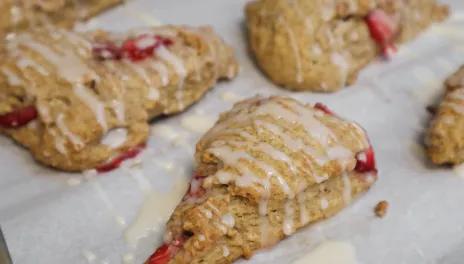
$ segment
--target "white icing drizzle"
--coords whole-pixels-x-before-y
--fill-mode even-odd
[[[136,247],[139,240],[153,233],[157,234],[161,234],[167,221],[188,188],[188,183],[184,180],[178,180],[175,184],[172,189],[168,190],[168,192],[162,192],[152,191],[146,195],[143,203],[134,220],[127,228],[124,233],[124,237],[127,243],[132,247]],[[169,240],[169,233],[166,233],[166,240]]]
[[[450,97],[455,99],[464,100],[464,88],[460,88],[462,89],[457,89],[451,93],[450,92]]]
[[[445,102],[441,105],[444,106],[446,106],[451,108],[456,112],[459,114],[464,115],[464,105],[459,104],[454,102]]]
[[[340,161],[339,162],[342,166],[342,168],[345,168],[348,163],[353,160],[353,154],[351,151],[344,147],[340,146],[336,146],[328,149],[327,153],[330,159],[336,160]]]
[[[245,187],[258,186],[262,187],[259,203],[259,214],[265,220],[268,213],[268,201],[271,193],[270,189],[273,181],[286,196],[288,200],[285,205],[285,218],[283,222],[283,232],[288,235],[294,232],[294,217],[295,209],[292,203],[296,193],[297,195],[300,222],[304,224],[310,221],[305,205],[306,200],[304,191],[308,183],[304,181],[296,182],[295,186],[290,186],[277,168],[278,163],[271,160],[280,161],[296,176],[299,172],[296,162],[286,151],[302,151],[315,162],[306,161],[306,164],[311,167],[308,171],[315,172],[312,168],[316,163],[322,165],[329,161],[336,161],[346,169],[346,164],[354,159],[354,153],[340,144],[339,140],[332,130],[317,118],[322,112],[309,107],[288,98],[263,99],[255,98],[236,104],[229,114],[229,118],[219,123],[206,134],[205,138],[223,137],[230,135],[227,140],[213,140],[207,151],[217,157],[224,165],[223,169],[216,172],[215,176],[220,183],[225,184],[232,182],[239,187]],[[283,150],[261,140],[238,124],[250,125],[256,129],[257,134],[264,133],[263,129],[281,139],[283,144],[288,150]],[[288,126],[290,130],[298,128],[305,132],[311,142],[305,142],[304,138],[291,133],[287,133],[283,125],[279,125],[273,121],[277,119],[291,124],[296,127]],[[351,199],[351,186],[347,175],[344,175],[344,200],[348,203]],[[352,128],[350,123],[338,119],[330,120],[326,122],[340,122],[340,127]],[[328,175],[313,175],[316,182],[320,183],[328,179]],[[357,138],[356,133],[360,131],[348,129],[351,137]],[[261,234],[264,242],[266,234],[262,229]],[[250,113],[249,106],[257,105]],[[365,140],[358,140],[364,147]],[[316,148],[314,144],[319,144],[322,148]],[[262,152],[265,156],[256,154]],[[271,119],[262,117],[273,117]],[[319,149],[326,150],[321,152]],[[258,173],[260,170],[263,174]]]
[[[325,198],[321,198],[320,202],[320,206],[322,210],[326,210],[329,206],[329,203],[327,199]]]
[[[299,50],[295,35],[292,29],[288,24],[285,19],[282,16],[278,18],[284,28],[287,32],[289,38],[289,42],[291,46],[295,58],[296,76],[296,80],[298,83],[302,83],[303,81],[302,64],[301,57],[299,53]]]
[[[65,146],[65,140],[59,135],[58,134],[55,130],[51,129],[50,130],[49,129],[50,133],[53,136],[54,140],[55,149],[60,153],[64,155],[67,155],[67,150]]]
[[[97,75],[94,73],[92,74],[91,69],[77,56],[73,52],[68,50],[63,52],[62,54],[59,54],[50,48],[45,45],[40,43],[27,35],[22,35],[21,37],[17,37],[21,40],[21,44],[40,54],[49,62],[53,64],[59,76],[71,83],[81,82],[82,78],[90,73],[92,75]]]
[[[347,60],[344,56],[339,53],[334,53],[331,55],[331,59],[332,63],[336,65],[339,69],[339,71],[341,86],[343,86],[346,84],[348,75],[349,68],[349,64]]]
[[[288,105],[285,105],[290,108],[290,110],[284,107],[276,102],[270,102],[264,107],[259,108],[257,112],[259,114],[270,115],[279,119],[283,119],[288,121],[294,124],[303,126],[309,136],[317,140],[322,146],[326,146],[329,144],[329,140],[333,140],[334,136],[330,129],[322,124],[321,122],[314,117],[314,110],[309,109],[299,104],[294,101],[287,101]]]
[[[314,43],[311,47],[313,55],[319,56],[322,55],[323,52],[321,47],[318,43]]]
[[[120,100],[112,100],[111,102],[111,106],[116,116],[116,119],[122,124],[126,123],[125,122],[126,117],[125,116],[125,104]]]
[[[207,202],[206,205],[210,207],[212,210],[213,211],[217,214],[220,214],[220,212],[218,208],[209,202]]]
[[[233,215],[229,213],[228,213],[224,215],[223,215],[221,219],[222,223],[227,226],[227,227],[232,228],[235,226],[235,219]]]
[[[49,109],[46,105],[38,103],[36,107],[40,115],[46,124],[52,122],[52,118],[51,118]]]
[[[160,97],[160,93],[157,88],[152,87],[149,89],[148,96],[147,94],[148,99],[152,100],[154,101],[159,99]]]
[[[135,257],[133,253],[127,253],[123,255],[122,259],[122,263],[125,264],[134,264],[135,262]],[[101,263],[104,264],[108,264],[106,263]]]
[[[169,83],[169,72],[167,68],[163,63],[155,61],[150,61],[152,62],[149,62],[150,67],[157,71],[160,77],[161,82],[162,86],[167,86]]]
[[[96,117],[96,119],[99,124],[104,131],[107,131],[108,127],[105,115],[105,106],[92,92],[88,91],[88,88],[81,84],[77,84],[74,88],[74,92],[94,113]]]
[[[102,144],[114,149],[119,147],[123,145],[126,142],[127,138],[128,132],[126,128],[117,128],[111,130],[102,138],[101,143]]]
[[[77,47],[79,47],[85,51],[91,51],[92,49],[92,43],[77,33],[73,31],[66,30],[59,28],[53,29],[55,30],[65,37],[66,40],[70,43]],[[85,53],[81,54],[84,55],[84,54]]]
[[[107,127],[105,112],[105,107],[103,103],[99,101],[98,97],[89,92],[82,83],[86,78],[91,77],[98,81],[100,77],[71,49],[76,48],[83,53],[87,52],[91,47],[89,42],[84,38],[75,33],[67,32],[63,30],[58,30],[54,33],[55,39],[64,39],[73,46],[72,48],[51,47],[42,43],[28,34],[23,34],[9,42],[8,46],[14,54],[19,56],[17,63],[18,67],[23,68],[30,66],[34,68],[38,72],[44,75],[49,75],[48,71],[32,58],[27,58],[25,54],[20,51],[19,46],[25,46],[32,51],[37,53],[53,66],[58,76],[67,81],[73,86],[73,91],[93,112],[100,126],[106,131]],[[66,135],[75,145],[82,142],[65,128],[64,123],[58,124],[62,133]]]
[[[453,91],[448,94],[446,99],[441,105],[441,106],[445,106],[450,108],[452,109],[456,112],[461,115],[464,115],[464,88],[460,88]],[[460,102],[452,101],[450,100],[456,100]]]
[[[221,93],[220,97],[223,101],[227,102],[231,102],[234,103],[238,101],[243,98],[241,96],[233,92],[229,91],[224,91],[226,92]]]
[[[215,176],[221,184],[226,184],[232,181],[233,178],[235,177],[234,174],[227,172],[223,170],[221,170],[217,172]]]
[[[285,217],[283,223],[283,230],[284,234],[288,236],[292,234],[295,230],[294,225],[294,209],[292,204],[292,200],[288,200],[285,204],[285,208],[284,209],[285,213]]]
[[[161,45],[157,50],[156,54],[160,58],[168,63],[173,67],[179,78],[178,91],[177,89],[176,97],[178,104],[179,109],[183,109],[185,107],[183,103],[183,88],[185,80],[187,76],[187,71],[185,67],[184,63],[181,59],[171,52],[165,47]]]
[[[207,131],[214,125],[215,121],[216,120],[210,117],[212,116],[202,115],[198,114],[198,115],[193,114],[191,115],[185,116],[185,117],[181,119],[181,125],[185,128],[190,130],[193,132],[201,133],[205,133]]]
[[[222,246],[223,251],[223,255],[224,257],[228,257],[230,255],[230,251],[228,247],[224,245],[225,246]]]
[[[310,34],[312,34],[314,30],[314,26],[310,16],[305,15],[303,12],[301,5],[300,5],[298,0],[293,0],[289,2],[294,6],[294,9],[296,13],[303,21],[305,26],[306,34],[312,35]]]
[[[10,8],[11,20],[12,24],[17,24],[21,21],[23,17],[23,12],[22,14],[21,8],[15,5]]]
[[[60,113],[57,118],[56,123],[58,128],[64,136],[65,136],[70,140],[72,144],[79,148],[82,148],[84,145],[84,143],[80,137],[72,132],[66,125],[66,124],[64,121],[64,114]]]
[[[324,21],[328,21],[334,17],[335,13],[335,4],[333,0],[329,0],[331,1],[324,1],[323,0],[324,4],[321,10],[321,16]]]
[[[269,238],[269,234],[270,224],[269,219],[265,216],[260,216],[260,222],[259,220],[260,228],[260,240],[262,246],[265,247],[270,244]]]
[[[293,160],[285,153],[284,152],[279,150],[273,146],[267,143],[261,142],[257,145],[257,150],[259,150],[271,156],[271,158],[275,160],[284,162],[288,167],[293,174],[293,175],[297,176],[298,174],[298,170],[294,164]]]
[[[47,76],[49,76],[49,73],[43,66],[36,62],[26,58],[18,58],[16,62],[16,64],[19,68],[24,69],[28,68],[26,67],[31,67],[42,75]]]
[[[106,60],[104,65],[109,69],[118,75],[121,80],[125,82],[129,80],[130,80],[130,76],[128,75],[126,71],[125,72],[121,66],[120,68],[120,65],[111,60],[108,60],[107,62]]]
[[[244,151],[235,151],[226,146],[216,148],[209,150],[217,156],[222,158],[226,164],[232,167],[240,167],[241,173],[242,173],[241,177],[236,177],[234,180],[237,185],[241,187],[246,187],[250,186],[255,183],[260,184],[264,189],[267,194],[270,190],[270,184],[269,179],[274,176],[281,187],[283,192],[290,198],[293,198],[295,194],[294,193],[280,173],[279,173],[271,166],[262,161],[256,159]],[[265,179],[259,177],[251,170],[243,166],[239,165],[240,160],[247,160],[255,165],[263,171],[266,175]],[[233,143],[232,141],[229,143]]]
[[[356,249],[352,244],[348,242],[328,240],[319,245],[304,256],[291,263],[294,264],[357,264],[361,263],[357,257]]]
[[[125,61],[125,65],[127,66],[136,73],[145,84],[149,86],[149,90],[147,96],[148,100],[158,100],[160,95],[158,89],[154,85],[153,81],[150,77],[149,74],[143,65],[139,63],[136,63]]]
[[[317,154],[314,148],[305,144],[302,139],[298,138],[294,138],[286,133],[281,127],[269,122],[266,122],[258,119],[255,123],[267,129],[282,139],[286,147],[295,152],[302,151],[307,155],[314,158],[315,162],[319,165],[325,165],[328,160],[327,157]]]
[[[347,173],[345,173],[342,175],[343,185],[343,199],[345,203],[345,204],[349,204],[351,202],[352,198],[352,189],[351,182]]]
[[[224,225],[218,222],[214,222],[214,224],[223,234],[227,234],[227,227]]]
[[[200,208],[200,210],[205,217],[209,219],[211,219],[213,216],[212,212],[210,210],[202,208]]]
[[[2,66],[1,71],[7,78],[8,83],[13,86],[19,86],[24,85],[24,80],[20,77],[14,72],[11,69],[3,67]]]

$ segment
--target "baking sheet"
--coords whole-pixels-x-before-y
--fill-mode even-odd
[[[454,170],[435,168],[426,161],[420,145],[422,135],[430,117],[424,108],[440,99],[442,81],[464,61],[464,3],[459,0],[444,1],[453,5],[453,16],[445,23],[435,26],[416,40],[402,47],[398,55],[388,62],[378,60],[363,71],[356,85],[331,95],[287,92],[277,88],[263,77],[247,54],[242,11],[246,0],[135,0],[88,23],[80,28],[102,28],[119,31],[158,22],[195,25],[210,24],[236,49],[241,66],[241,74],[234,82],[220,84],[199,103],[181,115],[153,122],[153,134],[136,170],[127,168],[96,177],[62,173],[44,168],[34,163],[28,153],[4,137],[0,137],[0,223],[10,250],[14,263],[141,263],[160,242],[160,232],[154,232],[139,242],[136,248],[127,243],[124,234],[137,217],[148,193],[157,193],[161,203],[165,203],[174,190],[187,182],[194,165],[192,156],[195,143],[203,131],[217,118],[217,114],[230,108],[234,101],[257,94],[286,94],[306,102],[323,102],[345,117],[359,122],[368,132],[377,154],[380,178],[372,190],[336,217],[305,229],[287,239],[274,248],[258,254],[246,263],[290,263],[326,240],[343,241],[353,246],[358,264],[387,263],[462,263],[464,242],[464,214],[461,204],[464,199],[464,180]],[[387,217],[381,220],[374,217],[372,208],[381,200],[389,200],[390,206]]]

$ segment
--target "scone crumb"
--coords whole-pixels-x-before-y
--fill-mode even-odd
[[[380,218],[383,218],[386,214],[388,210],[389,204],[387,201],[383,200],[384,201],[380,201],[376,206],[374,210],[375,211],[375,215]]]

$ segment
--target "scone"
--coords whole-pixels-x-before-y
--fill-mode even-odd
[[[425,140],[428,155],[433,163],[440,165],[454,165],[464,162],[464,65],[445,82],[446,94],[438,108],[427,132]]]
[[[7,33],[29,29],[32,27],[52,25],[57,25],[65,27],[72,27],[75,22],[88,19],[113,6],[123,2],[123,0],[36,0],[2,0],[0,4],[0,37]]]
[[[305,105],[288,97],[276,97],[264,98],[256,97],[236,104],[232,110],[221,115],[219,122],[198,142],[195,156],[198,166],[188,192],[169,220],[165,237],[165,243],[147,260],[146,264],[221,263],[231,263],[242,257],[250,258],[257,250],[271,246],[305,226],[333,215],[350,204],[352,200],[368,190],[377,178],[374,153],[364,130],[354,123],[342,120],[320,103],[315,106]]]
[[[292,90],[302,90],[322,92],[333,92],[355,81],[360,70],[380,54],[388,55],[394,52],[396,44],[404,42],[413,38],[433,22],[443,20],[448,14],[447,7],[437,4],[435,0],[256,0],[246,5],[246,16],[250,46],[258,65],[269,78],[276,84]]]
[[[230,79],[236,75],[238,68],[232,50],[209,27],[195,28],[184,26],[163,26],[137,30],[124,34],[115,34],[102,31],[83,33],[76,33],[56,28],[42,29],[27,33],[18,34],[15,38],[7,41],[0,64],[0,131],[11,137],[29,150],[38,161],[55,168],[68,171],[78,171],[96,168],[100,171],[106,171],[118,165],[125,158],[136,155],[147,139],[150,120],[157,116],[179,113],[198,100],[220,79]]]

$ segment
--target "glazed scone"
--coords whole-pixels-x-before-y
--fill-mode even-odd
[[[437,4],[435,0],[273,0],[254,0],[246,6],[246,16],[250,47],[260,68],[276,84],[291,90],[302,90],[322,92],[333,92],[355,81],[359,72],[363,67],[382,53],[387,55],[395,51],[395,45],[411,39],[433,22],[443,20],[448,14],[447,7]]]
[[[352,200],[368,190],[377,178],[374,154],[364,130],[354,123],[343,120],[335,115],[322,105],[309,106],[287,97],[275,97],[265,98],[255,97],[236,104],[231,111],[222,114],[218,122],[197,144],[195,157],[198,165],[188,192],[169,220],[165,237],[165,243],[147,260],[146,264],[231,263],[242,257],[249,258],[258,250],[269,247],[307,225],[331,216],[350,204]]]
[[[438,108],[427,132],[425,140],[428,155],[432,162],[439,165],[455,165],[464,162],[464,65],[445,82],[446,93],[444,98]]]
[[[0,36],[13,32],[25,30],[34,27],[52,24],[69,28],[73,26],[75,22],[86,20],[111,7],[123,2],[123,0],[48,0],[44,1],[36,0],[2,0],[0,4]]]
[[[232,50],[209,27],[195,28],[184,26],[164,26],[137,30],[124,34],[114,34],[102,31],[83,33],[76,33],[56,28],[42,29],[27,33],[21,33],[6,42],[0,65],[0,131],[10,136],[20,144],[28,148],[38,161],[55,168],[68,171],[78,171],[95,168],[104,171],[109,169],[123,157],[134,155],[146,141],[149,130],[148,122],[156,116],[178,113],[197,101],[220,79],[234,78],[238,69]]]

